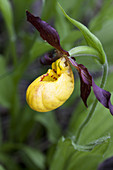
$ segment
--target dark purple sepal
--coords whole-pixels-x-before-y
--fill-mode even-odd
[[[91,90],[91,86],[86,84],[86,82],[85,84],[83,80],[80,76],[80,80],[81,84],[80,87],[81,95],[80,95],[86,107],[88,107],[87,104],[87,100],[90,94]]]
[[[78,70],[81,78],[85,84],[90,85],[88,86],[92,86],[92,77],[89,72],[87,68],[83,65],[82,64],[78,64],[78,66],[79,70]]]
[[[29,12],[27,11],[26,10],[27,20],[28,21],[40,32],[40,36],[45,40],[52,46],[58,50],[63,54],[67,56],[69,56],[69,53],[67,51],[63,50],[60,44],[60,40],[59,35],[56,30],[47,23],[44,21],[43,21],[38,17],[36,17]]]
[[[80,82],[81,86],[80,84],[81,97],[86,107],[87,107],[87,100],[89,96],[91,91],[92,81],[92,77],[88,71],[88,70],[84,65],[80,64],[79,64],[71,57],[72,58],[69,58],[70,63],[78,70],[80,78]]]
[[[92,80],[92,85],[94,93],[99,102],[105,106],[105,107],[109,109],[112,115],[113,115],[113,105],[112,105],[110,100],[111,96],[111,93],[99,87],[95,84],[94,80]]]
[[[86,107],[88,107],[87,104],[87,100],[89,96],[91,91],[92,81],[92,77],[85,66],[81,64],[78,64],[79,70],[78,70],[80,78],[81,85],[80,89],[81,87],[81,97]]]

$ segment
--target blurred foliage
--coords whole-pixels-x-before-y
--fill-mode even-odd
[[[79,144],[74,143],[77,129],[86,117],[89,110],[94,99],[94,93],[91,94],[88,100],[89,107],[87,110],[80,98],[79,85],[80,83],[76,72],[74,69],[75,77],[75,89],[73,94],[67,102],[61,107],[51,112],[45,113],[38,113],[30,109],[27,105],[25,99],[26,88],[32,80],[47,70],[48,66],[42,66],[39,61],[41,56],[54,49],[41,39],[38,32],[26,21],[26,9],[39,16],[57,29],[60,36],[62,45],[65,50],[69,50],[76,46],[85,44],[83,36],[63,15],[55,0],[24,0],[20,1],[14,0],[0,0],[0,170],[20,170],[24,169],[29,170],[40,170],[44,169],[57,170],[96,170],[100,163],[109,157],[113,156],[113,133],[112,129],[113,125],[113,118],[110,114],[109,111],[99,104],[92,119],[82,132]],[[107,83],[105,89],[113,93],[113,47],[113,38],[112,34],[113,30],[113,0],[66,0],[64,1],[60,0],[58,1],[68,14],[88,27],[100,40],[108,57],[109,67],[109,73]],[[79,57],[76,61],[88,67],[94,77],[97,84],[99,85],[101,78],[101,66],[93,59],[86,56]]]

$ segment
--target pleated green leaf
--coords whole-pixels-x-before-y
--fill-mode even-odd
[[[109,139],[107,138],[104,140],[100,142],[102,143],[95,142],[95,145],[90,146],[86,146],[76,145],[71,139],[67,139],[63,138],[59,141],[55,154],[55,155],[51,164],[50,170],[76,170],[85,170],[85,169],[89,170],[93,169],[97,169],[98,163],[103,159],[103,155],[107,149],[109,145]]]

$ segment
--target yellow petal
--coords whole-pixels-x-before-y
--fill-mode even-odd
[[[69,64],[64,57],[62,57],[52,64],[52,69],[49,69],[47,73],[39,77],[30,84],[27,90],[26,95],[26,99],[28,104],[33,110],[41,112],[47,112],[55,109],[62,105],[70,96],[72,93],[74,89],[74,80],[73,73]]]

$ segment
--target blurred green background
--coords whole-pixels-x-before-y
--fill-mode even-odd
[[[80,84],[78,75],[75,69],[73,69],[75,77],[75,89],[73,94],[63,106],[53,111],[46,113],[42,113],[36,112],[30,109],[26,102],[25,96],[28,85],[38,76],[46,72],[49,66],[44,66],[40,64],[40,58],[46,53],[54,49],[41,39],[38,32],[33,26],[26,21],[26,10],[40,17],[51,25],[56,29],[60,36],[62,46],[65,50],[69,50],[73,47],[86,44],[82,35],[64,16],[58,6],[56,0],[0,0],[0,166],[0,170],[48,170],[96,170],[101,162],[107,158],[113,156],[113,118],[107,109],[105,109],[100,103],[96,109],[95,114],[90,122],[84,129],[78,145],[74,143],[77,130],[81,123],[86,117],[89,110],[95,98],[92,92],[88,100],[88,109],[86,109],[80,98]],[[113,94],[113,0],[64,0],[66,1],[58,0],[61,5],[70,16],[87,26],[100,40],[108,57],[109,67],[109,73],[105,89],[109,91]],[[96,84],[99,85],[101,79],[102,69],[100,65],[93,59],[87,56],[76,58],[77,62],[83,64],[88,68],[95,79]]]

